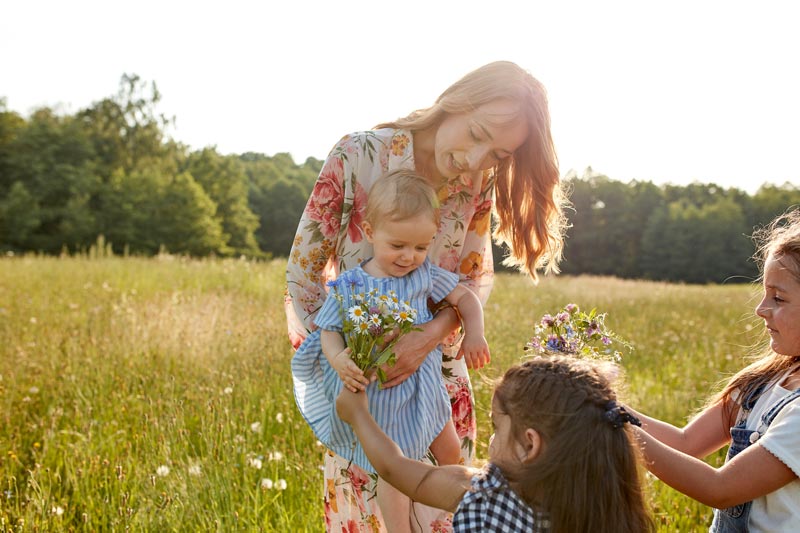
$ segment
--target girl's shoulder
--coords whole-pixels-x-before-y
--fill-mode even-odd
[[[500,468],[490,462],[486,467],[473,476],[471,489],[466,492],[454,517],[454,531],[498,531],[503,530],[522,531],[549,531],[550,524],[548,513],[531,508],[511,487]],[[493,526],[503,526],[502,530]]]

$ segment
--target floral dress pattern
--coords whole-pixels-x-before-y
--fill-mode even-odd
[[[372,247],[363,236],[362,228],[367,192],[376,179],[388,171],[400,168],[414,169],[413,136],[406,130],[380,129],[347,135],[336,144],[324,164],[300,221],[287,265],[287,288],[285,306],[290,340],[295,350],[313,328],[313,320],[326,298],[326,282],[372,256]],[[427,255],[431,262],[459,275],[459,282],[474,291],[485,305],[493,284],[493,262],[491,249],[490,228],[494,180],[490,171],[476,176],[463,175],[449,181],[438,190],[441,218],[437,233]],[[324,497],[326,530],[336,532],[378,532],[386,530],[375,498],[376,479],[338,455],[329,452],[324,455]],[[473,456],[476,431],[473,396],[468,373],[464,361],[454,359],[458,347],[444,347],[442,375],[451,401],[455,426],[462,443],[462,454],[465,464],[470,464]],[[451,514],[415,503],[411,520],[418,530],[428,532],[446,532],[452,529]]]

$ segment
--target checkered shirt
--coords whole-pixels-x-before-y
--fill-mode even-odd
[[[472,478],[472,487],[463,497],[453,517],[453,533],[474,532],[518,532],[547,533],[550,529],[549,513],[537,511],[528,506],[511,488],[498,467],[490,463],[485,470]]]

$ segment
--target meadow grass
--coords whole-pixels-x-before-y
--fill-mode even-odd
[[[285,261],[193,260],[164,256],[152,259],[107,257],[17,257],[0,259],[0,531],[322,531],[322,449],[294,406],[283,307]],[[590,277],[544,278],[537,288],[520,275],[498,274],[487,310],[487,336],[494,356],[491,366],[473,376],[479,419],[478,458],[486,458],[489,429],[490,381],[519,359],[536,319],[571,302],[608,312],[607,325],[632,342],[636,349],[624,362],[627,381],[623,397],[642,411],[675,423],[683,423],[726,375],[741,367],[762,327],[752,316],[754,294],[752,286],[690,286]],[[647,486],[660,531],[701,531],[708,527],[711,511],[651,479]],[[722,453],[709,458],[713,465],[722,461]]]

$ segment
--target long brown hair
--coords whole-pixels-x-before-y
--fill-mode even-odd
[[[567,225],[564,209],[568,202],[560,180],[557,157],[551,134],[548,100],[544,86],[529,73],[512,62],[499,61],[488,64],[469,73],[445,90],[431,107],[415,111],[406,117],[376,126],[407,129],[413,132],[437,127],[448,114],[468,113],[487,103],[500,99],[510,100],[518,104],[520,116],[524,118],[529,128],[528,139],[510,157],[503,160],[493,170],[495,177],[495,212],[498,222],[494,232],[495,241],[508,245],[510,253],[503,263],[518,268],[537,280],[537,269],[542,268],[547,272],[558,272],[558,264],[562,257],[564,235]]]
[[[764,264],[771,258],[780,261],[782,267],[792,274],[796,281],[800,284],[800,209],[795,208],[777,217],[767,226],[756,230],[753,235],[756,246],[754,258],[760,266],[761,275],[759,282],[763,279]],[[765,347],[760,358],[734,375],[722,391],[710,400],[709,404],[723,402],[726,407],[724,414],[728,420],[735,409],[752,393],[776,379],[798,362],[800,358],[797,354],[791,355],[779,354]],[[731,401],[733,391],[739,391],[736,402]]]
[[[543,442],[543,451],[529,466],[505,468],[503,464],[498,464],[516,492],[531,506],[543,509],[549,513],[553,532],[613,531],[621,533],[650,531],[654,528],[642,491],[642,472],[640,468],[639,455],[630,426],[615,427],[606,417],[610,402],[616,402],[616,396],[603,372],[596,366],[585,361],[567,357],[539,357],[510,368],[494,390],[498,406],[510,416],[513,434],[520,436],[529,428],[536,429]]]

